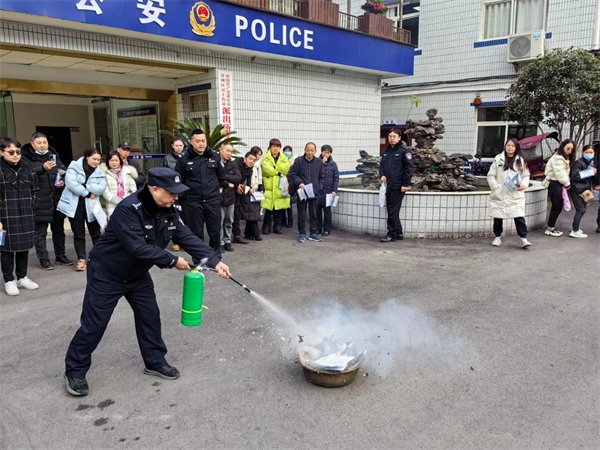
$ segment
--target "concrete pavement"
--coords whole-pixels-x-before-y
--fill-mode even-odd
[[[297,244],[295,230],[265,237],[264,242],[239,245],[224,257],[235,277],[297,318],[333,299],[352,310],[377,311],[388,299],[396,299],[389,317],[376,316],[392,326],[399,343],[388,357],[373,350],[354,383],[341,389],[325,389],[307,383],[287,344],[298,338],[279,329],[277,322],[251,296],[231,282],[208,274],[204,301],[209,307],[199,328],[186,328],[179,324],[183,272],[152,269],[162,315],[163,335],[170,351],[166,358],[183,373],[176,382],[143,375],[143,365],[137,346],[131,309],[124,300],[117,307],[88,375],[91,393],[78,399],[67,394],[62,379],[65,351],[78,325],[86,275],[66,266],[47,272],[39,269],[32,249],[29,276],[42,287],[13,298],[0,293],[0,449],[8,449],[436,449],[595,449],[600,447],[599,283],[598,278],[600,234],[594,233],[597,204],[592,205],[581,224],[589,239],[547,238],[540,229],[530,234],[531,250],[520,250],[517,237],[506,238],[500,248],[491,247],[491,239],[447,240],[411,240],[381,245],[376,238],[335,232],[321,242]],[[568,231],[572,213],[562,213],[558,226]],[[378,363],[394,363],[387,374],[378,373]],[[372,324],[373,316],[363,312],[364,324]]]

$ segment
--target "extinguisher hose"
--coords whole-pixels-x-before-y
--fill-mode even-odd
[[[200,271],[208,271],[216,273],[218,273],[218,270],[202,265],[202,264],[195,268]],[[249,293],[253,292],[247,287],[247,286],[243,284],[231,277],[229,277],[229,279],[244,289]],[[194,264],[190,264],[191,267]]]

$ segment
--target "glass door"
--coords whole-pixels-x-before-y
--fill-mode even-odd
[[[16,138],[16,132],[12,96],[10,92],[0,92],[0,137],[9,137]]]
[[[107,156],[110,150],[115,150],[118,144],[115,140],[114,132],[112,122],[112,104],[111,99],[104,98],[92,99],[94,123],[94,146],[100,150],[103,156]]]

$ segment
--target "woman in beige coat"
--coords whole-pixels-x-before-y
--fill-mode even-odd
[[[563,188],[570,189],[570,167],[575,161],[575,153],[574,142],[569,139],[562,141],[554,155],[551,157],[546,166],[544,183],[547,187],[550,200],[552,204],[545,233],[546,236],[560,237],[563,233],[555,228],[556,222],[563,208],[563,198],[562,194]]]
[[[132,166],[123,164],[123,160],[119,156],[118,152],[112,151],[108,155],[106,164],[101,164],[101,169],[106,175],[107,186],[105,191],[102,195],[106,202],[106,206],[107,216],[110,217],[119,202],[124,198],[137,190],[135,179],[137,178],[137,170]]]
[[[518,234],[521,239],[521,248],[527,248],[532,245],[527,239],[528,230],[525,219],[525,190],[529,184],[530,173],[521,152],[518,139],[511,138],[507,141],[503,152],[497,155],[487,175],[487,179],[491,190],[489,205],[491,215],[494,219],[493,230],[495,237],[492,243],[493,246],[500,246],[503,229],[503,219],[513,218]]]

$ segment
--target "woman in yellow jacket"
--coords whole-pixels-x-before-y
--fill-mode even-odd
[[[274,222],[273,231],[276,234],[282,234],[281,226],[283,211],[290,207],[290,196],[284,196],[279,186],[280,179],[285,178],[290,169],[289,159],[281,152],[281,143],[279,139],[271,139],[269,143],[269,148],[263,157],[261,165],[265,192],[265,199],[261,201],[261,207],[265,209],[265,215],[263,221],[262,234],[266,235],[271,232],[271,222],[272,218]]]
[[[563,188],[570,189],[570,166],[575,160],[575,153],[574,142],[569,139],[562,141],[559,147],[547,163],[545,171],[545,184],[547,184],[549,197],[552,204],[545,234],[546,236],[560,237],[563,233],[555,228],[556,222],[563,208],[563,201],[562,192]]]

